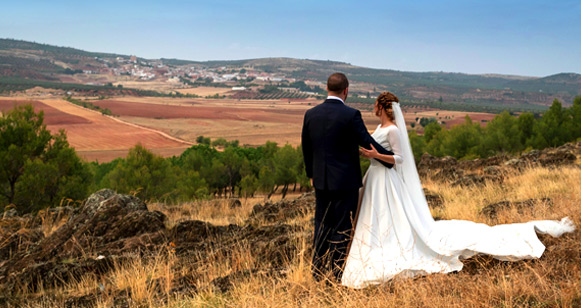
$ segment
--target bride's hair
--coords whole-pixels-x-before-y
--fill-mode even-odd
[[[394,115],[392,107],[392,102],[399,102],[399,100],[397,96],[396,96],[392,93],[388,91],[381,93],[378,97],[376,101],[377,103],[378,109],[376,113],[377,116],[380,116],[382,110],[385,110],[387,117],[392,121],[394,121]]]

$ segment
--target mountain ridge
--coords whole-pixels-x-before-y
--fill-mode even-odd
[[[565,106],[571,104],[575,96],[581,95],[581,74],[564,72],[542,77],[495,74],[473,74],[454,72],[414,72],[364,67],[333,60],[299,59],[287,57],[256,58],[252,59],[199,61],[170,58],[151,59],[115,53],[91,52],[69,47],[64,47],[13,39],[0,39],[0,77],[10,77],[49,81],[61,81],[70,79],[65,76],[85,72],[98,71],[104,67],[111,69],[129,61],[139,65],[158,66],[160,72],[157,76],[163,75],[163,66],[170,68],[197,67],[215,70],[219,73],[223,71],[237,72],[247,68],[257,72],[285,77],[282,80],[312,81],[324,84],[330,73],[341,71],[348,75],[352,85],[352,93],[362,96],[375,96],[381,92],[388,90],[398,94],[400,98],[425,104],[441,102],[457,104],[485,105],[489,106],[510,105],[512,109],[543,109],[550,105],[554,99],[561,100]]]

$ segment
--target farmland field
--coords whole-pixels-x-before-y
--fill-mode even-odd
[[[175,90],[178,92],[184,94],[193,94],[201,96],[206,96],[213,95],[217,94],[222,95],[226,93],[231,92],[231,88],[227,87],[195,87],[197,88],[177,89]]]
[[[91,103],[111,110],[115,117],[104,116],[97,112],[79,107],[64,100],[44,97],[21,97],[15,98],[0,98],[0,110],[4,111],[11,108],[16,104],[30,103],[38,110],[44,110],[47,127],[54,132],[63,129],[67,132],[69,142],[81,156],[88,160],[109,161],[126,155],[129,149],[139,142],[156,153],[165,156],[179,155],[201,135],[214,139],[239,140],[241,145],[259,146],[269,141],[296,146],[300,144],[300,134],[304,112],[321,101],[313,99],[293,100],[255,100],[149,97],[118,97],[102,100],[90,99]],[[404,113],[408,125],[421,117],[434,118],[446,122],[447,127],[462,123],[467,113],[474,121],[486,125],[481,121],[493,119],[493,114],[425,109],[406,108],[404,103]],[[369,108],[360,110],[370,132],[380,123]],[[356,106],[363,109],[368,106]]]
[[[135,126],[101,114],[97,112],[80,107],[60,99],[41,99],[33,101],[22,99],[0,98],[0,109],[5,110],[12,108],[16,105],[32,104],[37,111],[43,110],[45,114],[45,123],[48,129],[55,133],[61,129],[65,130],[70,144],[76,149],[80,156],[88,160],[109,161],[117,157],[125,156],[128,149],[139,143],[165,156],[178,155],[190,145],[150,129]]]
[[[304,112],[319,101],[311,100],[290,101],[284,100],[267,100],[199,99],[138,98],[129,97],[119,99],[98,101],[94,103],[100,107],[109,109],[122,120],[128,122],[162,131],[170,135],[187,141],[194,142],[197,136],[202,135],[213,139],[222,138],[229,140],[238,139],[240,143],[256,146],[264,144],[268,140],[283,144],[288,143],[295,146],[300,143],[300,133]]]

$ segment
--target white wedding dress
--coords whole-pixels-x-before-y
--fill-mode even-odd
[[[378,127],[372,135],[377,142],[394,153],[395,165],[391,170],[372,159],[364,180],[363,194],[352,243],[347,257],[341,283],[346,286],[358,288],[387,281],[397,275],[407,277],[430,273],[445,273],[460,270],[463,265],[460,259],[467,258],[477,254],[488,254],[500,260],[515,260],[541,257],[545,247],[538,239],[536,232],[549,234],[556,237],[566,232],[572,232],[575,228],[572,222],[567,218],[557,221],[548,220],[492,226],[469,221],[453,220],[445,220],[435,221],[432,217],[427,204],[416,169],[402,113],[398,103],[393,103],[396,126]]]

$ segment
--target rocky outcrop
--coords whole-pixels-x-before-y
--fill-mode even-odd
[[[533,150],[524,154],[517,158],[514,158],[506,162],[505,165],[519,170],[529,166],[557,167],[565,165],[571,165],[575,164],[577,157],[581,152],[581,142],[574,144],[566,144],[557,148],[550,148],[542,150]]]
[[[257,203],[253,208],[252,212],[248,221],[250,222],[255,221],[280,222],[292,219],[298,216],[314,210],[315,204],[315,196],[313,192],[309,193],[305,193],[298,198],[293,200],[288,200],[284,199],[276,203],[267,202],[263,205]]]
[[[165,241],[166,237],[164,223],[166,219],[164,214],[156,211],[152,212],[148,211],[146,205],[136,197],[117,194],[111,190],[102,190],[89,197],[64,225],[44,239],[37,233],[31,233],[31,239],[41,240],[37,243],[15,253],[11,257],[0,264],[0,284],[9,289],[13,288],[16,284],[24,285],[34,291],[39,284],[46,285],[62,284],[77,276],[87,272],[103,273],[112,265],[109,261],[112,256],[120,256],[128,252],[142,251],[154,248]],[[98,256],[106,257],[97,261]]]
[[[440,208],[442,207],[444,202],[443,201],[441,195],[437,194],[426,189],[424,189],[424,194],[429,207],[436,209],[436,208]]]
[[[550,198],[543,198],[539,199],[529,199],[522,201],[502,201],[490,204],[487,205],[480,210],[480,214],[492,219],[496,219],[499,212],[504,210],[517,209],[521,214],[524,209],[531,209],[540,204],[552,206],[553,202]]]
[[[33,291],[40,286],[57,286],[80,279],[83,275],[92,274],[98,277],[105,274],[115,267],[138,258],[147,258],[156,253],[168,253],[168,246],[177,257],[186,260],[195,256],[209,256],[216,253],[228,256],[243,247],[251,252],[259,265],[266,269],[281,266],[302,249],[301,243],[310,243],[312,231],[290,221],[300,215],[310,215],[314,207],[314,193],[306,194],[293,201],[286,200],[256,206],[245,224],[220,226],[197,220],[180,221],[170,228],[166,228],[167,218],[162,212],[149,211],[145,203],[133,196],[119,194],[107,189],[92,194],[79,208],[50,209],[42,213],[44,218],[33,217],[25,218],[16,216],[3,218],[2,223],[14,223],[16,232],[9,235],[0,234],[0,293],[10,294],[20,287]],[[40,224],[58,216],[66,220],[60,228],[45,237]],[[192,290],[196,285],[184,286],[183,290]],[[94,298],[80,297],[79,303]]]
[[[10,259],[16,254],[20,251],[25,251],[29,250],[37,244],[44,236],[43,232],[37,229],[21,229],[3,238],[0,242],[0,263]]]
[[[451,182],[455,185],[465,186],[482,184],[488,181],[502,183],[507,174],[524,170],[524,168],[538,166],[552,168],[568,165],[573,165],[577,164],[577,157],[581,155],[581,142],[569,143],[556,148],[549,148],[542,150],[534,150],[512,158],[506,155],[500,155],[484,159],[480,159],[459,161],[452,157],[448,156],[439,158],[425,152],[417,166],[419,175],[436,181],[447,181]]]

